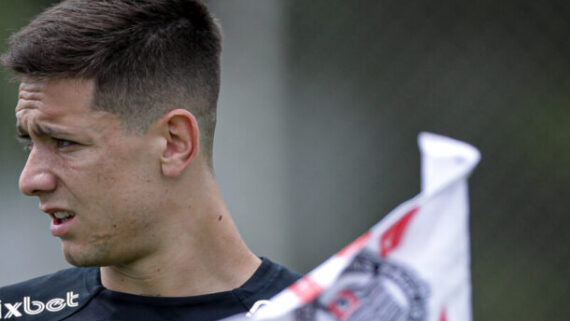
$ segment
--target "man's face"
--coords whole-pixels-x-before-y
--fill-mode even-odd
[[[40,209],[51,216],[51,234],[61,238],[64,255],[69,262],[75,265],[113,265],[133,262],[156,251],[159,242],[156,238],[160,230],[161,188],[157,188],[161,183],[160,168],[157,158],[159,142],[148,134],[138,135],[125,133],[117,116],[108,112],[94,111],[90,108],[94,85],[92,80],[63,79],[44,81],[25,80],[21,84],[16,112],[19,135],[29,143],[30,150],[27,162],[21,174],[19,184],[21,191],[27,195],[39,197]]]

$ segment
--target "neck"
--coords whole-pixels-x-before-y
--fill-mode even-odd
[[[201,192],[186,198],[177,197],[183,202],[178,200],[168,213],[160,213],[167,217],[161,229],[159,246],[150,254],[133,262],[101,267],[101,280],[104,287],[114,291],[139,295],[177,297],[192,296],[232,290],[244,284],[253,274],[262,261],[250,251],[243,241],[224,203],[213,175],[208,172],[193,183],[200,188],[185,189]]]

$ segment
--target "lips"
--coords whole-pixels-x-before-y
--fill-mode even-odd
[[[51,215],[53,220],[56,225],[62,224],[74,218],[75,214],[71,212],[67,211],[57,211],[52,214]]]
[[[42,208],[43,211],[50,215],[51,219],[50,231],[52,235],[57,237],[61,237],[67,234],[71,228],[75,219],[75,213],[68,210],[61,209],[47,208]]]

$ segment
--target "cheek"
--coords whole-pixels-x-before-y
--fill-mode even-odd
[[[132,253],[139,253],[155,246],[148,236],[155,234],[160,227],[160,220],[162,193],[166,193],[165,189],[160,188],[160,169],[149,153],[142,150],[135,151],[105,149],[94,151],[89,154],[82,155],[82,162],[71,162],[64,172],[67,192],[73,194],[69,198],[70,204],[79,212],[77,233],[67,246],[66,255],[70,261],[81,262],[106,258],[114,260],[125,259]]]
[[[100,156],[98,160],[94,160],[90,164],[86,164],[86,167],[90,168],[90,180],[95,189],[103,188],[110,192],[111,190],[125,194],[132,194],[144,187],[143,184],[152,182],[152,178],[150,165],[151,161],[146,156],[139,153],[124,151],[118,151],[112,150]]]
[[[142,148],[122,148],[118,146],[110,146],[106,149],[93,150],[88,154],[82,155],[83,162],[73,164],[66,170],[69,190],[84,209],[98,214],[93,217],[89,214],[89,219],[122,222],[128,222],[142,218],[148,220],[152,213],[160,210],[161,193],[165,192],[159,187],[160,181],[160,172],[159,163],[153,159],[151,154]],[[124,143],[120,146],[130,146]],[[126,224],[121,223],[121,228]]]
[[[159,204],[160,196],[160,189],[156,187],[159,178],[152,174],[156,172],[151,165],[151,161],[139,155],[139,157],[133,157],[129,155],[118,155],[121,157],[112,157],[113,161],[110,160],[103,163],[94,174],[92,190],[94,194],[92,198],[99,201],[99,206],[104,207],[107,213],[112,214],[113,220],[123,219],[127,223],[133,225],[138,218],[145,219],[157,210],[156,205]]]

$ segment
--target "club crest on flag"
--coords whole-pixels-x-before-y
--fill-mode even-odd
[[[375,254],[365,250],[358,254],[333,285],[315,301],[308,305],[301,307],[295,312],[297,321],[369,321],[380,320],[422,321],[426,320],[426,300],[429,294],[429,288],[426,282],[422,281],[411,269],[380,258]]]

